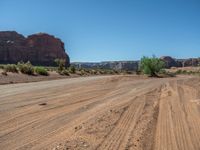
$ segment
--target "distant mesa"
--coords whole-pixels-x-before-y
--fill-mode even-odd
[[[29,61],[34,65],[54,66],[55,64],[54,60],[57,58],[66,60],[66,65],[69,66],[70,62],[69,57],[66,53],[64,47],[64,43],[59,39],[54,37],[54,36],[44,33],[40,33],[31,35],[27,37],[27,38],[20,34],[14,31],[0,31],[0,63],[2,64],[12,63],[16,63],[20,61],[26,62]]]
[[[96,69],[110,69],[119,70],[136,71],[139,67],[139,65],[140,61],[107,61],[103,62],[74,62],[70,64],[78,68]],[[163,56],[159,58],[165,62],[165,68],[178,67],[183,67],[196,66],[200,66],[200,59],[198,58],[180,59],[173,58],[169,56]]]
[[[165,64],[166,68],[177,67],[188,67],[192,66],[196,67],[194,66],[199,66],[200,64],[200,58],[193,58],[183,59],[179,59],[173,58],[169,56],[162,56],[164,57],[159,58],[165,62]]]
[[[166,68],[177,67],[181,67],[182,66],[181,63],[179,63],[176,61],[177,60],[169,56],[161,56],[163,57],[159,58],[165,62],[165,66]]]
[[[139,65],[139,61],[105,61],[103,62],[96,62],[92,63],[88,62],[77,62],[71,63],[71,65],[77,67],[75,68],[79,68],[96,69],[110,69],[119,70],[136,71],[138,69]]]

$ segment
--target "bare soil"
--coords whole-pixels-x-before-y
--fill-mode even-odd
[[[59,150],[63,149],[76,150],[158,150],[200,150],[200,89],[200,78],[194,77],[158,78],[160,79],[151,78],[147,79],[134,76],[98,76],[90,77],[65,79],[28,83],[24,83],[5,85],[0,85],[0,149],[5,150],[48,149]]]

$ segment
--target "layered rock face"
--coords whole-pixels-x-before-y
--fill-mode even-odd
[[[77,67],[78,68],[97,69],[95,68],[107,69],[122,70],[137,71],[139,67],[139,61],[109,61],[105,62],[75,62],[70,65]],[[164,56],[159,59],[163,60],[165,63],[165,68],[178,67],[198,66],[200,66],[200,60],[199,58],[181,59],[176,59],[169,56]]]
[[[198,58],[189,58],[191,59],[186,59],[182,61],[182,63],[184,67],[193,66],[199,66],[200,64],[200,59]]]
[[[182,65],[182,64],[176,61],[176,60],[169,56],[164,56],[159,59],[163,60],[165,62],[165,66],[166,68],[177,67],[181,67]]]
[[[138,68],[139,62],[137,61],[107,61],[105,62],[90,63],[84,62],[78,62],[72,63],[72,65],[78,68],[96,69],[98,68],[105,69],[123,70],[136,71]]]
[[[177,67],[186,67],[193,66],[195,67],[200,65],[200,60],[199,58],[195,58],[181,59],[175,59],[169,56],[162,56],[164,57],[159,58],[165,62],[165,64],[166,68]]]
[[[5,63],[3,64],[10,63],[16,63],[20,61],[25,61],[23,62],[30,61],[32,64],[37,65],[54,66],[55,64],[54,60],[57,58],[66,60],[66,64],[68,67],[70,62],[69,60],[69,56],[65,53],[64,44],[60,39],[56,38],[55,37],[44,33],[34,34],[27,37],[27,38],[20,34],[14,31],[2,31],[4,32],[0,32],[0,63]]]

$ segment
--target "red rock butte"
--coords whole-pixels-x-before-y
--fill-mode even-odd
[[[25,62],[29,61],[34,65],[54,66],[55,64],[54,60],[58,58],[59,59],[65,59],[66,61],[66,65],[69,66],[70,62],[68,54],[65,51],[64,44],[59,38],[55,38],[54,36],[44,33],[40,33],[31,35],[27,37],[25,37],[22,35],[14,31],[1,31],[0,34],[0,63],[4,64],[11,63],[16,63],[21,61]]]

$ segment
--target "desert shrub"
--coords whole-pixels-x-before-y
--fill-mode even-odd
[[[179,69],[174,73],[179,74],[183,73],[182,72],[182,71],[183,70]]]
[[[83,70],[82,68],[81,73],[82,75],[86,75],[87,73],[84,68]]]
[[[164,77],[176,77],[176,73],[167,71],[164,71],[166,72],[161,75]]]
[[[17,63],[19,64],[17,65],[21,73],[31,75],[35,74],[34,73],[34,69],[31,63],[28,61],[27,63],[21,62]]]
[[[75,73],[78,75],[83,76],[85,73],[83,71],[79,71]]]
[[[111,70],[113,74],[119,74],[119,71],[117,70]]]
[[[70,73],[74,74],[75,72],[76,74],[76,68],[74,66],[70,66],[68,69]]]
[[[188,72],[186,70],[182,70],[182,74],[187,74]]]
[[[57,72],[61,75],[70,76],[70,75],[69,71],[65,69],[66,70],[59,71]]]
[[[4,68],[5,71],[8,72],[18,73],[18,70],[16,65],[12,64],[7,64],[9,65],[5,65]]]
[[[90,74],[90,70],[89,69],[82,68],[79,70],[83,75],[87,75]]]
[[[153,77],[157,77],[160,70],[164,68],[164,64],[165,64],[163,61],[158,58],[157,59],[154,55],[152,58],[146,57],[141,58],[140,65],[140,69],[143,73]]]
[[[64,69],[61,73],[61,75],[71,76],[70,75],[69,71],[65,69],[65,71]]]
[[[35,67],[34,69],[37,74],[47,76],[49,75],[47,69],[43,67]]]
[[[46,70],[49,71],[57,71],[57,67],[46,67]]]
[[[126,72],[125,70],[126,74],[133,74],[133,72],[131,71],[126,70]]]
[[[92,71],[91,69],[91,74],[96,75],[97,73],[97,71],[93,69]]]
[[[198,72],[191,71],[183,70],[180,69],[176,71],[175,74],[187,74],[185,75],[189,74],[189,75],[193,74],[197,74]]]
[[[99,70],[99,74],[104,74],[106,73],[102,70]]]
[[[4,65],[0,65],[0,69],[4,69]]]
[[[8,75],[6,71],[4,70],[1,74],[5,76],[7,76]]]
[[[58,67],[58,71],[63,71],[65,68],[66,60],[64,59],[56,59],[54,60]]]
[[[85,69],[84,70],[86,73],[90,73],[90,70],[89,69]]]
[[[110,70],[102,70],[103,72],[103,74],[110,74]]]
[[[164,69],[161,69],[159,72],[159,74],[166,74],[168,72]]]
[[[141,75],[141,70],[139,69],[136,70],[136,75]]]

